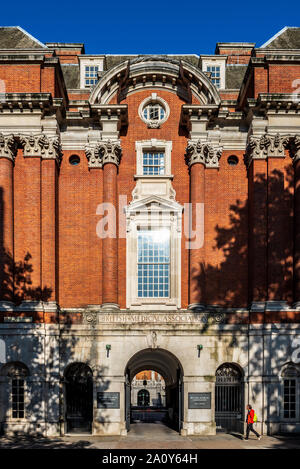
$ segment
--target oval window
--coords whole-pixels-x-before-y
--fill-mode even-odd
[[[71,155],[69,159],[69,163],[74,166],[79,164],[80,162],[80,157],[77,155]]]
[[[238,160],[239,161],[237,156],[234,155],[230,155],[227,160],[227,161],[230,166],[234,166],[238,164]]]

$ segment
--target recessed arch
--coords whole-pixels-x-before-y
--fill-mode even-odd
[[[119,104],[128,95],[140,90],[144,90],[148,88],[166,90],[175,93],[187,103],[191,104],[193,98],[200,104],[215,104],[219,105],[221,101],[219,93],[217,89],[205,73],[198,68],[185,61],[163,56],[145,56],[125,61],[106,72],[100,79],[91,94],[89,100],[90,104],[109,104],[113,99]]]
[[[172,353],[164,349],[156,348],[147,348],[139,351],[132,356],[129,360],[124,371],[125,375],[125,405],[126,427],[127,431],[130,431],[131,413],[131,383],[135,375],[144,370],[152,370],[157,372],[163,377],[165,384],[165,410],[167,423],[179,432],[182,428],[184,417],[183,394],[183,369],[181,364],[177,357]]]
[[[183,368],[178,358],[172,353],[164,349],[156,348],[155,349],[147,348],[140,351],[133,355],[128,362],[124,371],[124,374],[128,373],[130,382],[136,374],[146,369],[150,369],[159,373],[164,379],[167,385],[171,385],[176,384],[178,377],[178,371],[183,375]]]

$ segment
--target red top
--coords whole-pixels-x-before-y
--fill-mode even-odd
[[[250,411],[248,411],[247,419],[247,423],[250,424],[250,423],[252,424],[254,423],[254,419],[253,421],[255,412],[252,408]]]

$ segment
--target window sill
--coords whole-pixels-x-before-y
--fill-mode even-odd
[[[169,174],[171,175],[147,175],[141,174],[143,175],[135,174],[134,177],[135,180],[140,179],[166,179],[173,180],[174,176],[175,175]]]

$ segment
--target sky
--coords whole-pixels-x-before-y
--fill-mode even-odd
[[[0,25],[5,26],[20,26],[42,42],[84,42],[86,54],[166,54],[214,54],[216,42],[253,42],[260,46],[285,26],[300,26],[300,2],[293,1],[275,2],[260,0],[237,1],[223,0],[175,1],[155,0],[149,1],[92,0],[80,2],[67,0],[37,1],[16,0],[12,3],[2,2],[0,13]]]

